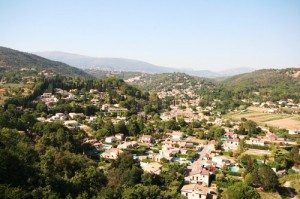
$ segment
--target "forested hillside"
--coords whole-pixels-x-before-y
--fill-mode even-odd
[[[221,89],[231,92],[233,96],[234,95],[240,98],[251,98],[261,100],[269,100],[273,101],[291,98],[295,100],[300,100],[300,68],[291,68],[289,69],[278,69],[258,70],[254,72],[235,76],[231,78],[224,80],[221,84]]]
[[[31,69],[35,70],[39,72],[45,70],[47,70],[60,75],[69,76],[90,77],[90,75],[79,69],[60,62],[49,60],[32,54],[19,51],[8,48],[2,47],[0,47],[0,67],[5,69],[6,71],[17,70]]]

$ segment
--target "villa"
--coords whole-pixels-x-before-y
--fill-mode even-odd
[[[210,194],[210,189],[199,184],[187,184],[182,187],[181,192],[182,195],[187,197],[189,199],[207,199],[209,192]]]

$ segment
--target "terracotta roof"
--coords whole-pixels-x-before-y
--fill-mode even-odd
[[[199,193],[205,195],[210,191],[208,187],[204,187],[203,185],[197,184],[186,184],[188,185],[184,185],[181,190],[183,192],[194,192]]]
[[[198,174],[205,175],[210,175],[209,171],[206,169],[202,168],[202,166],[200,165],[195,165],[195,167],[194,165],[188,175],[190,176]]]

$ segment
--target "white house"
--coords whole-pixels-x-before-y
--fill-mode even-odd
[[[172,134],[172,139],[175,140],[181,140],[183,137],[183,133],[179,131],[173,131]]]
[[[215,157],[211,157],[213,158],[211,159],[214,164],[219,168],[221,168],[225,165],[227,165],[227,166],[231,164],[231,161],[225,157],[223,156],[213,156]]]
[[[119,133],[115,135],[116,139],[122,141],[124,138],[124,134],[120,133]]]
[[[159,161],[163,158],[168,159],[166,160],[172,161],[174,157],[174,155],[180,152],[180,149],[179,148],[175,148],[164,145],[163,145],[161,150],[159,150],[159,154],[155,155],[154,158],[155,161]]]
[[[79,123],[77,121],[73,120],[67,120],[69,121],[65,121],[64,124],[67,128],[72,129],[74,129],[79,126]]]
[[[225,151],[230,151],[228,150],[234,151],[238,149],[240,140],[238,139],[226,139],[228,140],[224,140],[223,145],[222,145]]]
[[[72,119],[84,118],[86,116],[82,113],[69,113],[69,117]]]
[[[199,169],[192,169],[185,178],[185,181],[189,183],[202,183],[208,186],[210,181],[210,174],[208,170],[201,168],[197,168]]]
[[[293,135],[300,134],[300,130],[291,130],[290,128],[289,133],[291,135]]]
[[[263,140],[259,138],[254,138],[252,137],[247,140],[245,140],[245,143],[251,145],[255,145],[264,146],[265,144]]]
[[[152,143],[154,140],[152,136],[150,135],[143,135],[140,139],[141,142],[144,143]]]
[[[117,159],[118,156],[122,153],[123,153],[123,151],[117,148],[112,148],[108,149],[103,153],[100,155],[104,158],[111,159]]]
[[[117,148],[122,149],[128,149],[133,148],[139,145],[138,144],[136,141],[128,141],[130,142],[125,142],[123,143],[118,145]]]
[[[59,120],[61,120],[62,121],[66,119],[66,117],[64,113],[57,113],[49,119],[52,121]]]
[[[207,199],[207,197],[210,192],[209,188],[207,187],[205,187],[199,184],[187,184],[182,187],[181,192],[182,195],[187,197],[189,199]]]
[[[95,94],[99,92],[97,89],[90,89],[90,91],[88,91],[92,94]]]
[[[113,143],[117,140],[115,136],[108,136],[110,137],[106,137],[105,140],[106,143]]]

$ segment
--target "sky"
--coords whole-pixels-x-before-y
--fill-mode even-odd
[[[27,52],[48,51],[60,51],[98,57],[116,57],[136,59],[158,65],[178,68],[205,69],[216,71],[240,67],[267,68],[300,67],[300,0],[252,0],[246,1],[234,0],[105,0],[0,0],[0,45]]]

